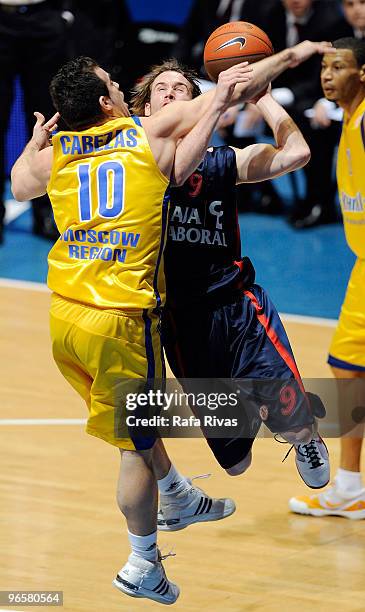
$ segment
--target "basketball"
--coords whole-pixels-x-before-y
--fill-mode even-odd
[[[271,42],[265,32],[251,23],[240,21],[223,24],[210,35],[205,45],[204,54],[204,63],[206,71],[210,78],[216,82],[221,71],[225,70],[238,63],[246,61],[253,63],[273,54],[274,50]]]

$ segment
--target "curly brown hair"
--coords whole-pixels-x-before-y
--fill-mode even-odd
[[[78,130],[83,129],[99,121],[104,117],[99,102],[100,96],[109,96],[108,88],[103,80],[94,73],[99,64],[93,59],[89,57],[82,56],[69,61],[62,66],[52,80],[50,86],[50,92],[54,106],[60,113],[62,118],[70,130]]]
[[[161,74],[167,71],[172,71],[180,73],[187,79],[191,86],[192,99],[201,94],[201,91],[199,85],[199,78],[197,72],[179,63],[176,59],[172,58],[152,67],[149,73],[145,75],[141,81],[137,83],[132,93],[130,104],[130,109],[133,114],[139,116],[144,116],[145,112],[145,104],[150,102],[151,91],[154,80]]]

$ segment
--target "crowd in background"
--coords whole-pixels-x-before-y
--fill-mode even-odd
[[[179,16],[185,12],[184,23],[166,16],[168,12],[163,7],[164,3],[156,1],[156,10],[151,18],[152,0],[100,0],[94,3],[83,0],[0,0],[0,86],[1,94],[0,117],[0,193],[5,189],[4,142],[13,101],[15,77],[19,78],[23,92],[25,117],[29,134],[34,124],[33,111],[38,110],[48,117],[54,113],[48,91],[49,81],[62,63],[78,55],[91,55],[118,81],[127,98],[135,82],[145,74],[151,65],[172,56],[197,70],[202,78],[206,78],[202,59],[205,41],[213,30],[227,21],[243,20],[254,23],[265,30],[277,51],[306,39],[317,41],[332,40],[347,36],[363,37],[365,33],[365,0],[225,0],[179,0]],[[285,73],[273,84],[273,94],[287,109],[303,131],[312,151],[312,159],[305,169],[305,198],[299,196],[296,181],[292,182],[294,197],[288,220],[297,230],[334,221],[339,217],[334,201],[336,190],[333,169],[333,159],[341,128],[339,111],[324,100],[320,85],[320,57],[313,57],[310,61]],[[228,144],[243,147],[253,142],[262,131],[261,119],[253,105],[232,114],[231,124],[220,128],[220,138]],[[272,214],[287,214],[287,210],[273,186],[269,182],[253,187],[245,184],[238,192],[240,211],[251,210]],[[33,203],[33,232],[54,240],[57,236],[48,197],[44,196]],[[134,6],[142,7],[145,2],[149,19],[143,20],[143,11],[136,17]],[[0,243],[2,236],[4,206],[0,198]]]

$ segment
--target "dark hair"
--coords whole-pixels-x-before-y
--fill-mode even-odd
[[[352,37],[345,37],[336,40],[332,43],[333,47],[337,49],[347,49],[352,51],[356,61],[358,68],[365,64],[365,41],[361,39],[357,39]]]
[[[54,106],[70,129],[80,130],[100,121],[103,115],[99,102],[100,96],[108,96],[109,94],[106,83],[95,74],[95,70],[98,66],[97,62],[91,58],[87,57],[81,56],[63,65],[52,80],[50,86],[50,92]]]
[[[198,83],[199,79],[198,75],[195,70],[187,68],[187,67],[179,63],[176,59],[172,58],[152,67],[149,73],[136,85],[131,98],[131,109],[134,115],[143,116],[145,112],[145,104],[150,101],[152,85],[155,79],[161,74],[167,71],[172,71],[180,73],[187,79],[191,86],[192,92],[192,98],[194,98],[201,94],[201,91]]]

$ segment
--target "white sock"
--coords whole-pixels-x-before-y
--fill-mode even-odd
[[[362,477],[360,472],[354,472],[340,468],[338,468],[337,473],[335,478],[336,488],[339,495],[343,493],[345,497],[352,496],[350,495],[356,496],[361,490],[363,488]]]
[[[163,478],[157,481],[159,491],[161,495],[174,495],[181,492],[181,491],[188,490],[192,487],[188,482],[185,477],[179,474],[175,467],[174,467],[172,463],[170,469],[167,475]]]
[[[128,530],[128,536],[131,547],[134,554],[147,560],[153,562],[157,561],[157,531],[154,532],[146,536],[141,536],[133,534]]]

